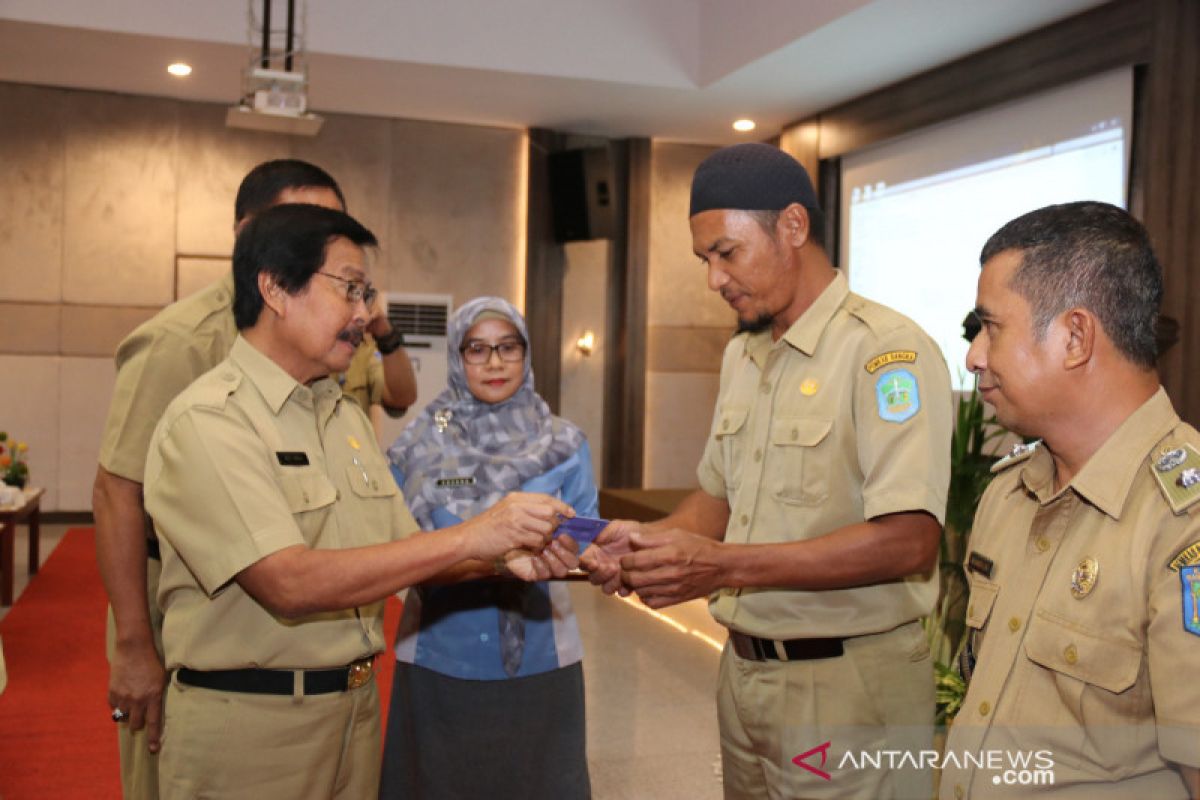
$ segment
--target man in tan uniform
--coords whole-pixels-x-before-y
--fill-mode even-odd
[[[124,796],[141,800],[155,798],[162,693],[165,679],[161,658],[161,620],[155,600],[159,563],[153,530],[146,524],[142,503],[142,481],[150,434],[169,402],[191,382],[221,361],[228,353],[236,334],[232,313],[233,281],[231,274],[194,295],[171,305],[134,331],[118,348],[116,386],[105,427],[93,496],[98,564],[112,605],[108,629],[108,653],[111,667],[108,700],[118,725]],[[276,203],[306,202],[342,210],[345,204],[339,186],[324,170],[302,161],[278,160],[257,165],[241,182],[235,204],[235,225],[240,227],[254,214]],[[400,349],[404,363],[389,366],[389,372],[406,375],[415,398],[411,367]]]
[[[376,244],[372,234],[345,214],[313,205],[280,205],[259,213],[240,233],[234,252],[234,314],[239,333],[227,358],[172,401],[153,434],[146,469],[146,507],[160,536],[163,568],[158,590],[166,665],[173,675],[168,688],[159,779],[163,798],[369,798],[377,794],[380,744],[379,704],[371,670],[374,656],[383,650],[383,599],[467,559],[489,564],[518,548],[540,554],[568,505],[545,495],[514,493],[480,516],[434,535],[403,538],[418,529],[376,445],[367,416],[328,376],[346,368],[364,332],[374,291],[364,249]],[[558,541],[546,552],[562,554],[560,575],[571,556]]]
[[[1195,676],[1200,648],[1200,435],[1177,416],[1155,373],[1155,325],[1163,292],[1161,272],[1143,227],[1123,210],[1103,203],[1082,202],[1044,208],[1017,218],[997,231],[982,249],[976,313],[983,325],[966,358],[984,397],[1004,427],[1042,442],[1018,448],[999,464],[977,512],[966,566],[971,588],[968,616],[969,644],[962,661],[970,686],[947,743],[941,786],[941,797],[1186,798],[1200,796],[1200,685]]]
[[[712,615],[731,631],[720,667],[718,703],[726,797],[905,797],[931,794],[928,772],[837,769],[846,751],[930,747],[934,707],[931,661],[919,617],[931,611],[937,595],[936,555],[946,499],[951,416],[949,376],[939,349],[915,323],[887,308],[854,295],[819,243],[819,207],[804,167],[776,148],[755,144],[725,148],[699,165],[692,186],[691,224],[695,253],[707,267],[709,286],[734,307],[743,331],[726,346],[712,432],[698,470],[700,487],[668,517],[633,533],[631,523],[614,523],[600,538],[610,552],[621,550],[627,535],[635,552],[622,556],[623,582],[653,608],[708,595]],[[610,578],[601,568],[593,581]]]

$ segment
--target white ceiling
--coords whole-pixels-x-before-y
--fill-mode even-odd
[[[800,117],[1094,6],[1101,0],[344,0],[308,0],[309,104],[314,110],[519,127],[541,127],[597,136],[645,136],[677,141],[724,143],[739,139],[729,126],[734,119],[748,115],[760,125],[748,138],[765,139]],[[248,0],[0,0],[0,80],[233,103],[240,94],[242,68],[252,59]],[[174,60],[186,60],[196,70],[186,80],[169,77],[164,67]],[[274,0],[273,27],[281,27],[285,0]]]

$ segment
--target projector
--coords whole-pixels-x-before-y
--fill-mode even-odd
[[[227,109],[226,122],[228,127],[296,135],[314,136],[318,133],[324,118],[307,111],[306,82],[306,73],[268,69],[260,67],[250,67],[245,74],[245,93],[240,104]]]

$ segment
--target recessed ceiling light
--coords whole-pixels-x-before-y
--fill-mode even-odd
[[[167,66],[167,71],[172,75],[178,77],[185,77],[191,74],[192,70],[191,66],[182,62],[177,62]]]
[[[739,132],[748,132],[754,130],[757,124],[751,119],[739,119],[733,122],[732,127]]]

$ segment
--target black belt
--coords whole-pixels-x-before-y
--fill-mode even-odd
[[[147,558],[161,562],[161,550],[159,541],[155,538],[146,538]]]
[[[180,683],[197,687],[230,692],[278,695],[293,695],[295,671],[247,668],[230,670],[200,671],[180,667],[176,674]],[[373,657],[354,662],[346,667],[318,670],[303,670],[304,695],[312,695],[339,692],[360,687],[368,681],[372,673]]]
[[[842,656],[844,652],[844,638],[811,638],[780,641],[759,638],[730,630],[729,639],[734,651],[740,658],[757,661],[774,660],[790,661],[832,658]]]

